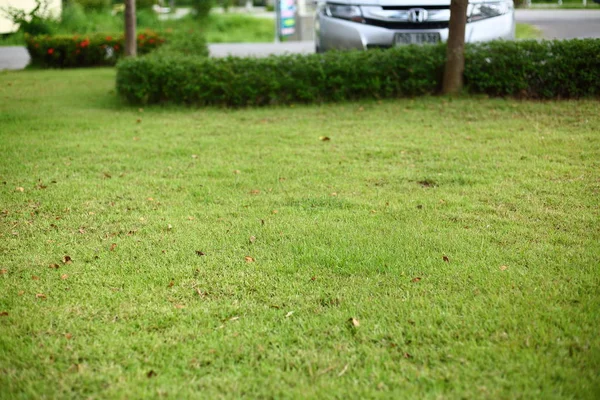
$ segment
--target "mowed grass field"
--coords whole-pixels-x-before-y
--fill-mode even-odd
[[[92,398],[488,398],[598,398],[600,362],[600,102],[594,101],[533,102],[482,98],[428,98],[255,109],[132,108],[121,103],[114,92],[114,69],[0,73],[0,398]]]

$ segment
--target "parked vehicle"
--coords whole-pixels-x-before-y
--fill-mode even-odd
[[[385,48],[399,45],[433,43],[447,41],[450,12],[450,0],[332,0],[318,4],[315,23],[315,41],[317,53],[334,49],[358,49]],[[468,4],[466,33],[465,40],[469,42],[487,41],[497,39],[514,39],[515,31],[514,5],[512,0],[473,0]]]

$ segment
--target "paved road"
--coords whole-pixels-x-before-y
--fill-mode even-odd
[[[527,23],[535,26],[539,28],[546,39],[562,39],[585,38],[600,38],[600,11],[588,10],[517,10],[516,15],[517,22]]]
[[[544,37],[548,39],[564,39],[589,37],[594,38],[600,38],[600,11],[586,10],[517,10],[516,17],[518,22],[529,23],[541,29]],[[239,56],[265,56],[270,54],[299,53],[307,54],[314,52],[314,45],[312,41],[307,42],[222,44],[209,44],[210,55],[214,57],[223,57],[228,55]],[[29,56],[25,48],[16,46],[0,47],[0,70],[7,69],[22,69],[29,63]]]

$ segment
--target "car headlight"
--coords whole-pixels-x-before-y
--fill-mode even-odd
[[[498,16],[509,13],[513,8],[513,1],[503,1],[501,2],[494,2],[474,3],[470,3],[468,7],[467,14],[469,22],[477,21]]]
[[[361,10],[359,6],[347,5],[335,4],[327,3],[324,8],[326,15],[331,17],[338,18],[355,22],[364,23],[365,21],[362,15]]]

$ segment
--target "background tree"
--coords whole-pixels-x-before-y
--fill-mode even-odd
[[[137,53],[136,30],[136,19],[135,0],[125,0],[125,57],[135,57]]]
[[[451,0],[451,4],[450,8],[451,14],[449,24],[449,35],[447,43],[447,54],[443,82],[443,94],[450,94],[458,93],[463,88],[464,57],[465,36],[468,0]]]

